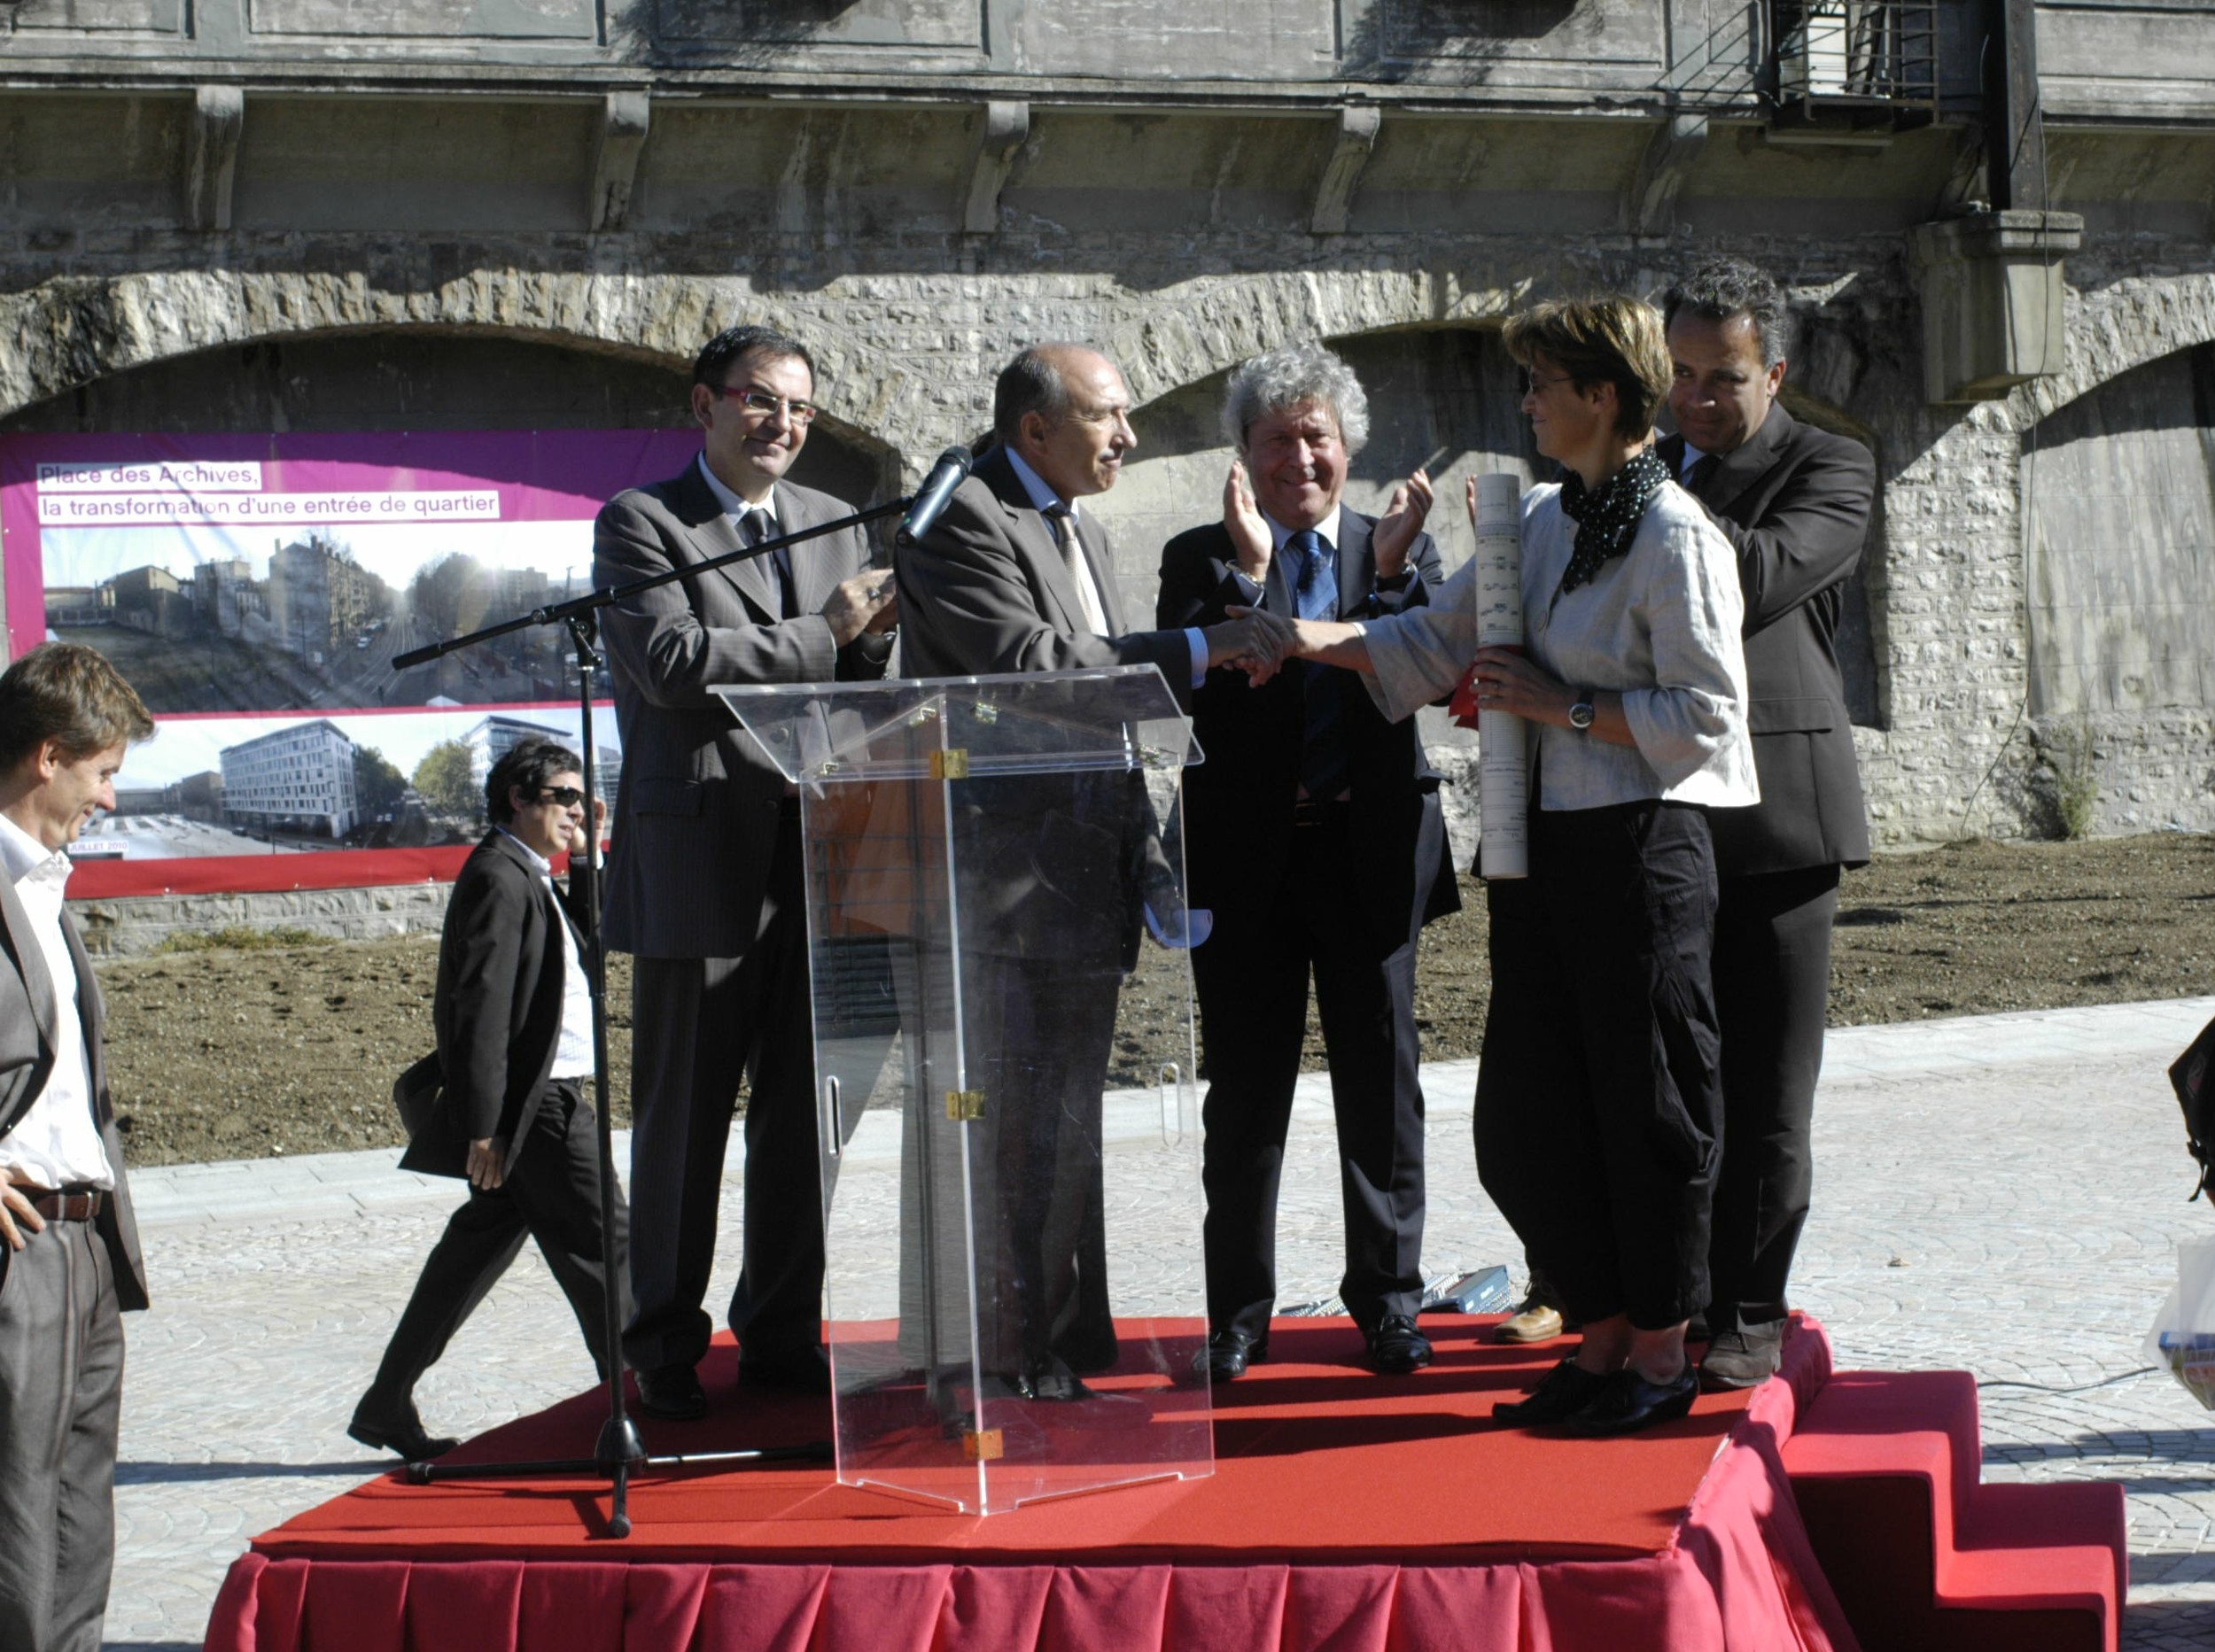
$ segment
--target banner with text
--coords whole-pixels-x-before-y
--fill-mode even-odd
[[[10,659],[50,638],[89,644],[114,662],[157,717],[158,738],[131,750],[118,781],[118,810],[93,823],[71,851],[83,869],[71,895],[386,882],[396,866],[455,862],[395,854],[471,842],[483,831],[482,784],[490,764],[519,741],[543,735],[579,743],[578,682],[567,632],[532,626],[402,672],[392,662],[408,650],[524,615],[592,589],[592,520],[607,498],[626,487],[673,476],[697,453],[697,433],[674,430],[330,434],[0,436],[0,527]],[[619,784],[619,745],[603,666],[594,692],[601,787],[612,798]],[[289,871],[277,857],[325,856]]]

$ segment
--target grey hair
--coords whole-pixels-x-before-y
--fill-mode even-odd
[[[1223,431],[1240,454],[1245,453],[1247,432],[1255,422],[1272,414],[1309,403],[1318,403],[1331,409],[1348,454],[1358,452],[1369,438],[1369,421],[1366,394],[1348,363],[1317,340],[1281,347],[1248,360],[1233,371],[1227,384],[1223,415]]]
[[[1742,258],[1718,256],[1708,260],[1666,291],[1662,302],[1664,326],[1670,326],[1683,310],[1709,321],[1725,324],[1739,314],[1746,315],[1759,339],[1764,368],[1773,368],[1790,355],[1793,342],[1793,321],[1784,291],[1768,273]]]

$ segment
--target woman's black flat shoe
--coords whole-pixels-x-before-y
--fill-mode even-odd
[[[1572,1355],[1555,1365],[1526,1400],[1496,1406],[1493,1415],[1496,1421],[1511,1427],[1543,1426],[1560,1423],[1580,1412],[1608,1384],[1608,1377],[1585,1371],[1577,1366]]]
[[[1676,1377],[1664,1384],[1650,1381],[1628,1366],[1602,1380],[1600,1389],[1580,1411],[1565,1420],[1565,1427],[1573,1433],[1584,1436],[1610,1436],[1634,1431],[1687,1415],[1699,1387],[1696,1369],[1688,1362]]]

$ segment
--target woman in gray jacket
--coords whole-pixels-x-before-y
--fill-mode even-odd
[[[1524,1400],[1496,1408],[1504,1422],[1621,1433],[1685,1415],[1698,1386],[1683,1346],[1687,1320],[1706,1301],[1706,1253],[1721,1123],[1716,1020],[1708,966],[1717,887],[1706,810],[1759,798],[1746,723],[1740,586],[1730,547],[1652,453],[1652,417],[1666,397],[1672,369],[1658,315],[1638,299],[1615,296],[1539,306],[1509,320],[1504,339],[1525,373],[1524,405],[1540,452],[1562,466],[1563,479],[1525,495],[1522,524],[1523,648],[1478,648],[1476,565],[1465,565],[1424,609],[1356,624],[1299,622],[1301,655],[1363,672],[1388,716],[1406,717],[1473,671],[1480,706],[1522,717],[1533,731],[1527,878],[1488,885],[1493,987],[1474,1113],[1482,1183],[1583,1328],[1582,1342]]]

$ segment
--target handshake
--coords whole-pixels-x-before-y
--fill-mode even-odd
[[[1232,606],[1226,610],[1232,617],[1202,630],[1208,647],[1208,667],[1225,666],[1245,671],[1253,685],[1260,686],[1271,679],[1285,661],[1301,653],[1300,622],[1258,609]]]

